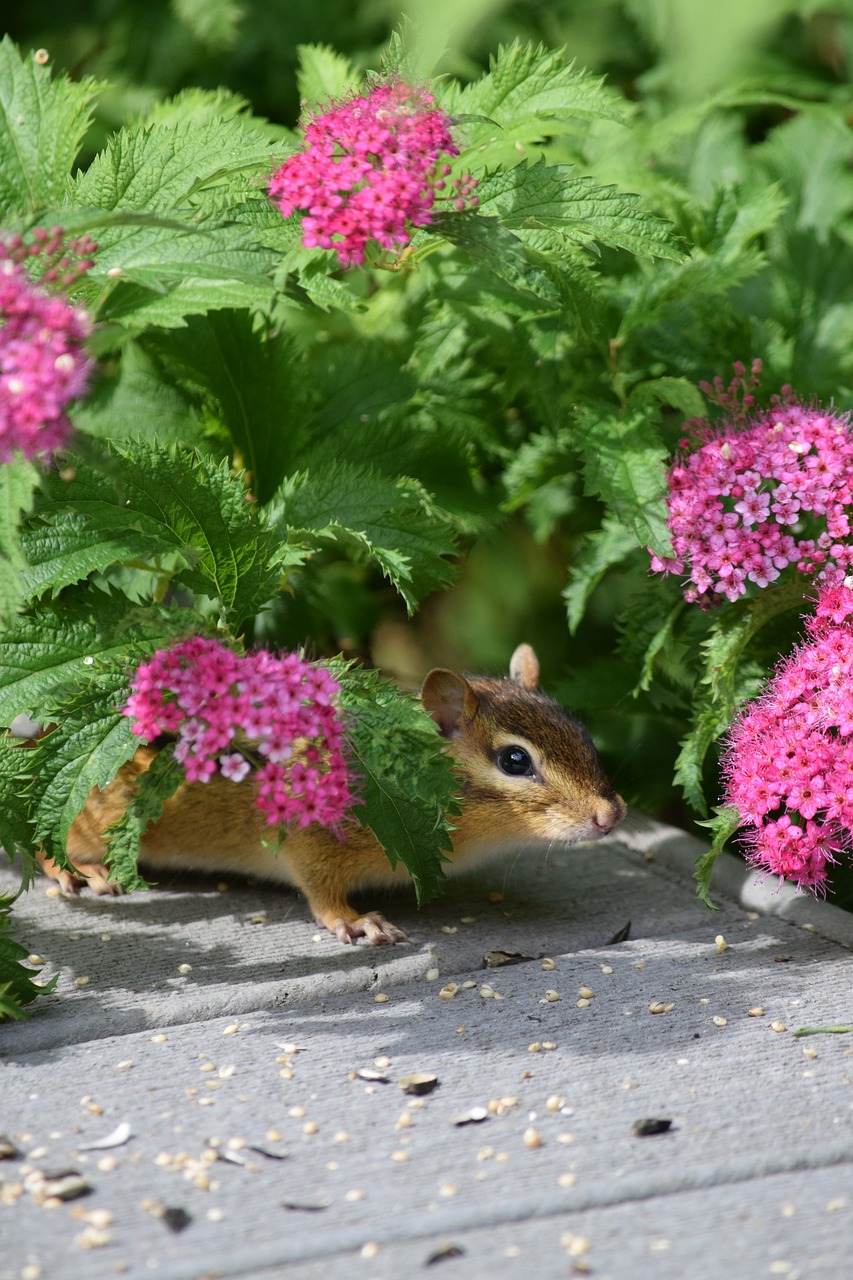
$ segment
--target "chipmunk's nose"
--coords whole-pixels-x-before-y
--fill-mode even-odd
[[[592,814],[592,823],[596,830],[601,836],[605,836],[621,822],[626,813],[626,804],[620,795],[614,794],[612,798],[602,799]]]

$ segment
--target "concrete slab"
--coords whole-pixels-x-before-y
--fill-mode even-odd
[[[824,905],[800,922],[800,903],[780,894],[765,915],[734,900],[761,893],[733,858],[721,867],[721,911],[711,914],[694,899],[690,873],[698,843],[667,827],[635,821],[622,840],[452,886],[443,900],[418,915],[403,900],[388,914],[416,937],[407,949],[342,948],[331,938],[318,941],[297,898],[272,890],[181,886],[120,900],[64,902],[37,889],[20,904],[18,932],[61,972],[62,998],[47,999],[28,1025],[0,1027],[1,1124],[20,1154],[0,1163],[0,1280],[99,1280],[103,1277],[383,1277],[434,1266],[446,1276],[610,1276],[614,1280],[750,1280],[764,1275],[848,1277],[853,1230],[853,1036],[825,1034],[796,1038],[795,1029],[850,1022],[853,918]],[[37,1174],[71,1169],[91,1183],[90,1195],[50,1207]],[[438,1086],[422,1098],[405,1094],[398,1080],[414,1072],[436,1075]],[[500,948],[529,957],[508,967],[485,969],[483,953]],[[85,1150],[122,1125],[133,1135],[119,1146]],[[668,1120],[668,1131],[638,1137],[637,1120]],[[607,945],[630,918],[632,939]]]

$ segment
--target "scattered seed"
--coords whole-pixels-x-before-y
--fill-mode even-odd
[[[365,1194],[362,1189],[351,1189],[345,1193],[344,1198],[346,1202],[357,1202],[363,1199]]]
[[[783,1022],[778,1020],[774,1020],[770,1025],[771,1030],[778,1033],[786,1031],[786,1026]]]
[[[97,1161],[97,1167],[99,1171],[106,1172],[112,1172],[117,1168],[118,1164],[117,1158],[115,1156],[109,1155],[103,1157]]]
[[[464,1249],[455,1244],[448,1243],[441,1245],[432,1253],[426,1258],[424,1265],[429,1266],[454,1258],[464,1256]]]
[[[632,1135],[641,1137],[659,1135],[670,1131],[672,1126],[672,1120],[661,1118],[644,1118],[635,1122],[632,1128]]]
[[[445,925],[440,927],[441,932],[448,935],[455,935],[458,931],[458,926],[451,926]]]
[[[439,1188],[439,1195],[446,1197],[450,1197],[455,1196],[458,1192],[458,1186],[453,1183],[447,1182],[441,1184]]]
[[[536,1149],[542,1145],[542,1137],[534,1127],[530,1126],[523,1131],[522,1140],[525,1146],[530,1149]]]
[[[541,1042],[536,1041],[528,1044],[528,1052],[540,1052],[542,1047]]]
[[[718,951],[722,952],[728,949],[728,944],[725,938],[721,933],[715,936],[715,945]]]
[[[587,1238],[573,1233],[568,1232],[561,1235],[560,1240],[561,1245],[571,1257],[580,1257],[589,1252],[590,1244]]]
[[[584,985],[578,988],[578,995],[582,998],[590,1000],[595,997],[595,992],[589,987]]]
[[[606,965],[601,965],[600,968],[602,974],[609,975],[613,973],[613,970],[612,966]]]
[[[399,1149],[391,1152],[390,1158],[393,1162],[402,1163],[407,1162],[409,1158],[409,1152],[403,1149]]]
[[[570,1172],[566,1172],[558,1176],[557,1183],[562,1188],[568,1188],[574,1186],[576,1182],[576,1175]]]
[[[395,1123],[395,1127],[397,1130],[411,1127],[412,1123],[411,1113],[407,1111],[401,1114]]]
[[[91,980],[89,976],[80,976],[74,979],[74,984],[79,987],[83,987],[89,984],[90,980]]]
[[[651,1014],[661,1014],[670,1012],[674,1010],[675,1006],[675,1002],[668,1002],[654,1001],[649,1004],[648,1009]]]
[[[231,1024],[224,1028],[222,1032],[223,1036],[229,1036],[235,1034],[239,1028],[237,1024]]]
[[[224,1210],[218,1207],[213,1207],[208,1209],[205,1216],[210,1221],[215,1222],[223,1220],[224,1216]]]
[[[591,1003],[590,998],[582,997],[577,1000],[576,1005],[577,1008],[584,1008],[589,1007]]]
[[[387,994],[383,993],[379,993],[374,996],[374,1002],[379,1003],[383,1003],[388,1002],[390,998]]]
[[[750,1008],[747,1012],[747,1016],[752,1017],[762,1017],[765,1013],[765,1008],[762,1006],[757,1006]]]
[[[337,1131],[333,1137],[333,1142],[337,1144],[344,1144],[350,1142],[350,1136],[348,1132],[344,1131]]]
[[[532,960],[532,957],[524,955],[520,953],[501,950],[492,950],[484,953],[484,962],[487,967],[501,967],[526,962]]]
[[[439,970],[436,968],[431,968],[426,971],[425,978],[426,981],[434,981],[438,979],[439,975]]]
[[[126,1144],[132,1136],[131,1125],[126,1121],[119,1124],[112,1132],[101,1139],[78,1145],[78,1151],[103,1150],[121,1146]]]
[[[447,1000],[453,999],[456,995],[459,989],[458,984],[451,982],[442,987],[438,994],[440,999]]]
[[[385,1084],[390,1083],[390,1078],[384,1072],[370,1068],[363,1068],[356,1070],[355,1075],[359,1079],[375,1083],[380,1083]]]
[[[717,1015],[712,1018],[713,1024],[718,1027],[722,1027],[727,1025],[727,1018]]]
[[[183,963],[178,966],[178,972],[184,975],[188,974],[192,972],[192,965],[187,963]]]
[[[90,1183],[76,1170],[68,1170],[49,1173],[35,1170],[24,1178],[24,1187],[39,1204],[44,1204],[46,1200],[69,1201],[82,1197],[92,1190]]]
[[[79,1248],[90,1249],[102,1247],[108,1244],[112,1238],[108,1231],[99,1229],[90,1225],[85,1228],[84,1231],[75,1237],[75,1243]]]
[[[362,1248],[360,1252],[362,1257],[369,1259],[376,1257],[380,1251],[380,1245],[375,1242],[367,1242]]]
[[[556,969],[556,962],[553,958],[547,957],[543,957],[541,964],[541,969],[545,971],[552,971]]]
[[[312,1121],[307,1121],[302,1127],[302,1132],[307,1136],[314,1136],[318,1131],[318,1126],[316,1122]]]
[[[560,994],[554,989],[545,990],[544,997],[539,1003],[550,1003],[559,1001],[561,998]]]
[[[457,1114],[451,1117],[451,1123],[458,1128],[469,1124],[476,1124],[481,1123],[489,1118],[489,1112],[485,1107],[471,1107],[467,1112]]]
[[[546,1101],[545,1106],[546,1110],[554,1112],[561,1110],[565,1104],[565,1100],[563,1097],[556,1095],[551,1095]]]
[[[434,1090],[439,1084],[438,1076],[428,1073],[414,1073],[401,1078],[398,1083],[405,1093],[420,1096],[428,1094]]]
[[[556,1042],[547,1041],[542,1043],[542,1049],[548,1051],[553,1050],[557,1048]]]
[[[292,1106],[287,1113],[291,1118],[303,1118],[306,1114],[305,1108],[298,1106]]]
[[[818,1054],[817,1050],[811,1047],[803,1047],[803,1055],[810,1059],[814,1059],[817,1058]]]
[[[828,1201],[826,1208],[826,1212],[835,1212],[843,1209],[847,1207],[848,1202],[846,1197],[839,1197]]]

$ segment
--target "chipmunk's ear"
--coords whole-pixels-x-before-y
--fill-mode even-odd
[[[530,645],[523,643],[517,647],[512,656],[510,663],[510,679],[522,688],[532,691],[537,690],[539,682],[540,668],[538,659],[533,649]]]
[[[472,719],[478,708],[478,698],[464,677],[448,669],[434,669],[426,677],[421,694],[423,706],[437,724],[444,738],[453,739],[460,735],[462,723]]]

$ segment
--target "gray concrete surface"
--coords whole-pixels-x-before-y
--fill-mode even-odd
[[[0,1163],[0,1280],[67,1280],[157,1276],[165,1280],[378,1278],[434,1272],[445,1278],[594,1276],[598,1280],[746,1280],[774,1276],[848,1280],[853,1267],[853,1035],[794,1036],[797,1028],[853,1023],[853,916],[751,878],[734,858],[721,859],[715,892],[721,909],[713,914],[694,898],[692,872],[699,842],[633,814],[615,840],[577,850],[520,855],[448,890],[420,913],[408,896],[370,901],[411,934],[410,944],[395,948],[350,947],[318,934],[298,896],[275,888],[185,880],[123,899],[60,899],[40,881],[16,908],[18,934],[60,979],[27,1023],[0,1026],[0,1124],[19,1154]],[[42,1174],[81,1174],[91,1189],[77,1200],[53,1201]],[[413,1072],[438,1077],[427,1096],[408,1095],[398,1081]],[[634,1125],[645,1118],[669,1121],[668,1131],[639,1137]],[[486,968],[485,954],[517,953],[513,965]],[[123,1125],[123,1144],[91,1149]],[[627,941],[611,941],[631,921]],[[0,887],[15,883],[4,867]]]

